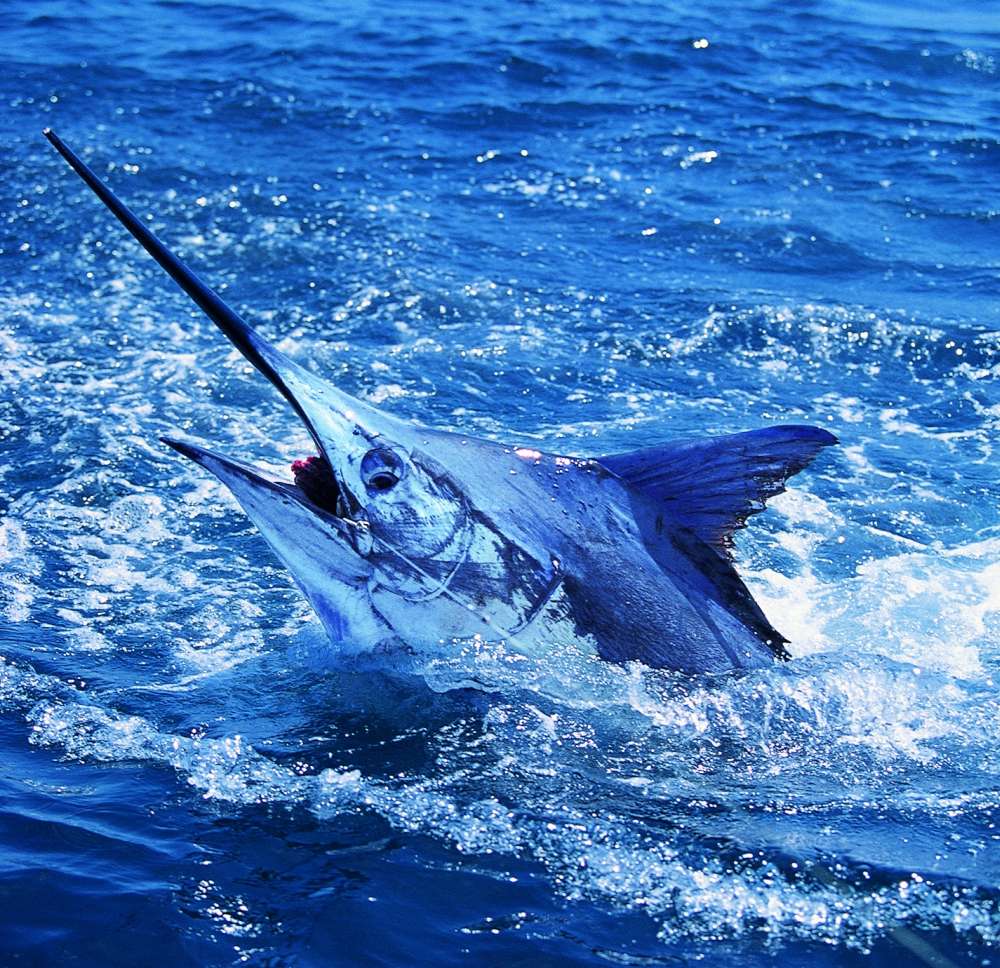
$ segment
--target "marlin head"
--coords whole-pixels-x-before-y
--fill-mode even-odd
[[[393,638],[395,633],[374,603],[379,600],[397,622],[418,618],[411,607],[440,597],[450,620],[429,623],[427,638],[437,642],[442,634],[467,634],[492,625],[484,595],[469,596],[447,586],[460,556],[469,554],[474,527],[467,497],[456,480],[426,448],[432,437],[439,448],[460,448],[450,437],[397,419],[327,383],[267,342],[166,246],[143,223],[53,131],[45,136],[126,228],[292,406],[313,439],[319,455],[293,463],[293,482],[277,481],[246,462],[210,451],[193,443],[164,437],[164,442],[214,474],[228,487],[297,581],[334,639],[365,647]],[[506,590],[521,583],[535,584],[530,577],[507,577],[501,564],[493,576]],[[523,558],[507,548],[507,561],[521,563]]]
[[[438,650],[450,641],[485,634],[512,642],[519,651],[533,652],[585,637],[602,658],[693,671],[713,671],[752,666],[786,655],[783,644],[735,572],[730,554],[732,535],[824,447],[836,441],[828,432],[812,427],[774,427],[716,438],[679,441],[644,450],[590,460],[545,454],[531,447],[511,447],[420,427],[399,419],[332,386],[267,342],[148,229],[53,132],[44,132],[52,144],[127,229],[290,404],[314,440],[318,455],[293,464],[291,481],[281,481],[245,462],[172,438],[165,442],[218,477],[232,492],[300,586],[333,640],[362,650],[400,641],[411,648]]]

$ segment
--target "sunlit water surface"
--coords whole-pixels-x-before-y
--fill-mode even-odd
[[[8,1],[0,31],[0,176],[0,656],[0,949],[27,964],[639,964],[991,964],[1000,938],[1000,696],[998,241],[1000,165],[1000,19],[976,4],[756,2],[715,14],[698,4],[376,4]],[[811,421],[842,438],[738,539],[740,569],[797,658],[741,678],[693,679],[561,653],[529,663],[494,645],[460,644],[407,679],[333,653],[292,583],[222,487],[157,442],[174,432],[280,468],[310,449],[288,408],[127,238],[39,136],[50,123],[267,335],[350,392],[432,425],[577,454],[609,453],[688,434]]]

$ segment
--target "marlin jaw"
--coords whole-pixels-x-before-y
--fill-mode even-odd
[[[331,639],[347,649],[366,651],[393,640],[393,632],[372,608],[367,588],[374,569],[367,558],[373,547],[367,520],[339,516],[318,505],[306,489],[294,484],[272,480],[250,465],[187,442],[163,438],[172,447],[213,474],[228,488],[297,583]]]
[[[272,476],[246,462],[219,453],[191,442],[164,436],[161,441],[210,472],[229,488],[262,530],[267,530],[259,520],[268,495],[286,506],[290,498],[305,512],[315,517],[317,529],[324,528],[348,544],[362,558],[370,552],[371,538],[366,514],[360,507],[352,509],[336,481],[325,457],[313,457],[293,463],[293,482],[274,480]],[[257,503],[262,507],[255,513],[251,513],[248,503]],[[259,492],[259,499],[250,500],[250,494]]]

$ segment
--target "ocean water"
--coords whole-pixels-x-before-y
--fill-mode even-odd
[[[378,3],[5,0],[0,28],[0,899],[0,959],[4,964],[137,965],[995,965],[1000,941],[1000,387],[1000,13],[990,4],[762,0],[717,8],[695,3]],[[744,677],[692,678],[564,654],[523,662],[501,646],[460,645],[406,680],[329,648],[294,585],[222,487],[157,441],[173,432],[279,468],[311,449],[293,414],[115,223],[40,136],[50,124],[265,334],[348,391],[430,425],[586,455],[785,422],[821,424],[842,438],[739,536],[739,568],[796,658]],[[491,691],[466,689],[470,669]]]

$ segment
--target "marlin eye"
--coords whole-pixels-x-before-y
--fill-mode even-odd
[[[363,483],[369,491],[384,492],[389,490],[396,485],[403,475],[403,464],[400,458],[391,450],[384,448],[377,448],[366,453],[361,462],[360,472]]]

